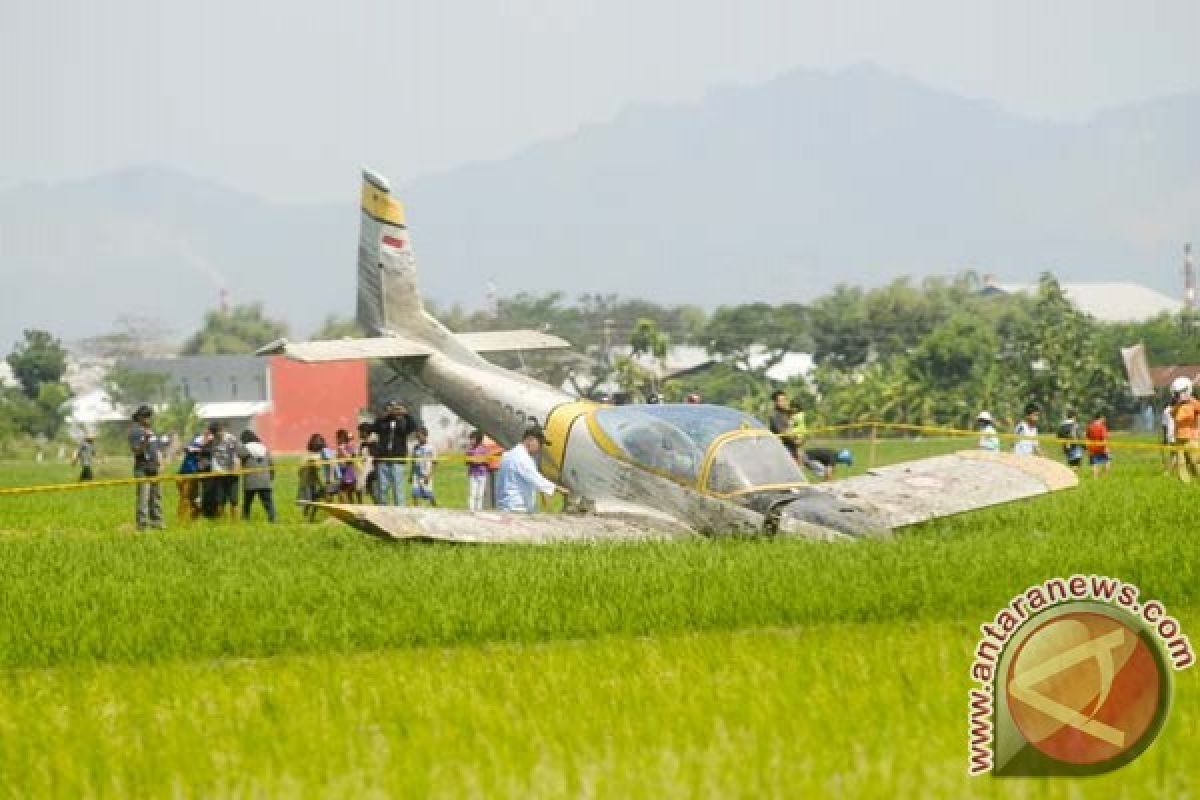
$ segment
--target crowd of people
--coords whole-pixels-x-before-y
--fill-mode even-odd
[[[391,401],[375,421],[359,423],[355,432],[340,428],[334,435],[332,448],[322,433],[312,433],[297,472],[298,497],[304,520],[316,520],[321,502],[361,503],[365,500],[380,505],[438,505],[433,472],[439,456],[429,441],[429,433],[400,402]],[[175,481],[179,494],[177,519],[250,520],[256,499],[270,523],[278,520],[274,492],[275,460],[267,445],[250,429],[235,436],[216,420],[185,444]],[[545,434],[536,426],[527,430],[518,445],[506,450],[481,431],[472,431],[463,458],[468,484],[468,508],[474,512],[489,509],[533,513],[538,507],[536,494],[567,493],[539,473],[536,458],[545,441]],[[153,408],[141,405],[134,414],[128,438],[136,483],[136,529],[164,528],[160,476],[169,453],[169,437],[153,432]],[[83,468],[80,480],[91,480],[95,452],[94,437],[86,436],[75,456]]]
[[[1086,427],[1080,425],[1077,412],[1067,408],[1056,432],[1056,438],[1062,442],[1061,447],[1065,464],[1074,469],[1082,466],[1085,454],[1095,478],[1109,471],[1112,461],[1107,423],[1107,413],[1102,410],[1095,411]],[[1013,430],[1014,442],[1012,450],[1015,454],[1023,456],[1044,455],[1039,430],[1042,409],[1037,403],[1031,402],[1025,406],[1022,418],[1018,421]],[[996,428],[996,422],[988,410],[979,413],[976,419],[976,426],[979,432],[979,449],[996,452],[1001,451],[1001,440]]]
[[[298,495],[305,519],[315,520],[322,502],[361,503],[366,500],[379,505],[438,505],[433,471],[439,457],[430,442],[429,433],[401,402],[391,401],[374,421],[360,423],[355,431],[337,429],[331,447],[322,433],[312,433],[298,471]],[[185,445],[176,480],[179,491],[178,519],[250,519],[256,499],[271,523],[278,515],[273,488],[276,464],[269,449],[252,430],[235,436],[215,421]],[[546,442],[543,430],[532,426],[515,446],[506,451],[481,431],[472,432],[462,457],[466,472],[468,510],[491,509],[531,513],[538,508],[537,494],[553,495],[567,492],[540,474],[536,457]],[[136,523],[139,530],[164,527],[160,476],[170,441],[152,430],[153,409],[143,405],[134,413],[128,441],[137,481]],[[1200,476],[1200,403],[1188,378],[1179,378],[1172,384],[1170,400],[1161,417],[1165,469],[1186,483]],[[769,427],[800,466],[820,480],[831,480],[839,467],[853,465],[851,450],[809,446],[809,433],[804,412],[782,391],[773,392]],[[1074,410],[1068,410],[1056,430],[1066,465],[1082,469],[1085,459],[1095,478],[1107,474],[1113,465],[1106,411],[1095,410],[1085,427]],[[1031,401],[1013,429],[1012,453],[1022,456],[1044,455],[1040,435],[1041,407]],[[1003,449],[995,418],[984,409],[976,417],[979,448],[992,452]],[[72,461],[81,467],[80,480],[91,480],[96,453],[94,436],[85,436]]]

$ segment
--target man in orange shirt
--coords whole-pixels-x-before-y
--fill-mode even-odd
[[[1175,424],[1175,441],[1183,446],[1176,460],[1178,477],[1185,483],[1192,480],[1193,475],[1200,475],[1200,403],[1193,396],[1193,384],[1189,378],[1180,376],[1171,383],[1172,401],[1172,413]]]
[[[1106,415],[1104,411],[1097,411],[1086,429],[1087,448],[1093,477],[1098,477],[1103,473],[1107,473],[1111,466],[1111,458],[1108,445],[1109,434],[1106,422]]]

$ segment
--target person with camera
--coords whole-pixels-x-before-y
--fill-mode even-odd
[[[374,432],[377,437],[373,453],[378,474],[378,504],[402,506],[406,501],[405,464],[409,457],[408,441],[410,436],[416,432],[417,424],[402,403],[390,400],[385,407],[385,415],[375,421]]]
[[[161,529],[165,527],[163,519],[160,484],[157,479],[162,465],[162,439],[152,430],[153,409],[143,404],[133,413],[133,424],[128,437],[130,449],[134,459],[133,475],[138,481],[136,485],[136,529],[142,531],[148,528]]]

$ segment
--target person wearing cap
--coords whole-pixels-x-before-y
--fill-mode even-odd
[[[133,474],[136,479],[156,478],[159,473],[162,457],[159,438],[152,429],[153,409],[143,404],[133,413],[133,424],[128,436],[129,448],[135,460]],[[157,480],[139,480],[136,484],[136,526],[139,531],[149,528],[164,529],[161,499],[161,488]]]
[[[408,438],[416,432],[417,425],[402,403],[390,400],[385,406],[385,414],[375,421],[374,431],[377,437],[374,448],[379,494],[377,504],[403,506],[406,500],[405,464],[408,458]]]
[[[87,432],[74,454],[71,461],[72,465],[78,464],[81,469],[79,480],[81,482],[90,481],[94,479],[93,466],[96,451],[95,444],[95,434]]]
[[[993,452],[998,452],[1000,448],[1000,441],[994,424],[994,420],[990,412],[985,410],[980,412],[976,419],[976,426],[979,431],[980,436],[978,445],[980,449]]]
[[[535,459],[542,447],[547,444],[543,431],[537,427],[531,427],[525,431],[521,442],[503,453],[496,480],[496,502],[498,510],[514,512],[533,513],[537,510],[536,493],[541,492],[549,497],[556,493],[568,494],[567,490],[553,483],[539,472]]]

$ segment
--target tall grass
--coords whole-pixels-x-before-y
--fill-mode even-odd
[[[132,533],[130,492],[125,489],[0,498],[0,796],[670,796],[1080,796],[1186,796],[1200,779],[1192,754],[1200,745],[1197,670],[1179,674],[1175,710],[1161,742],[1132,766],[1104,780],[1036,785],[965,779],[965,696],[969,659],[980,625],[1022,588],[1055,575],[1096,571],[1137,583],[1193,629],[1198,623],[1195,509],[1200,489],[1165,479],[1152,457],[1120,459],[1113,475],[1064,493],[917,526],[892,541],[842,545],[759,539],[637,545],[497,548],[385,543],[333,523],[305,525],[291,508],[282,524],[175,526],[165,533]],[[26,484],[59,467],[4,467],[0,481]],[[458,471],[444,471],[437,485],[447,498],[462,490]],[[287,496],[291,470],[280,470],[279,492]]]

